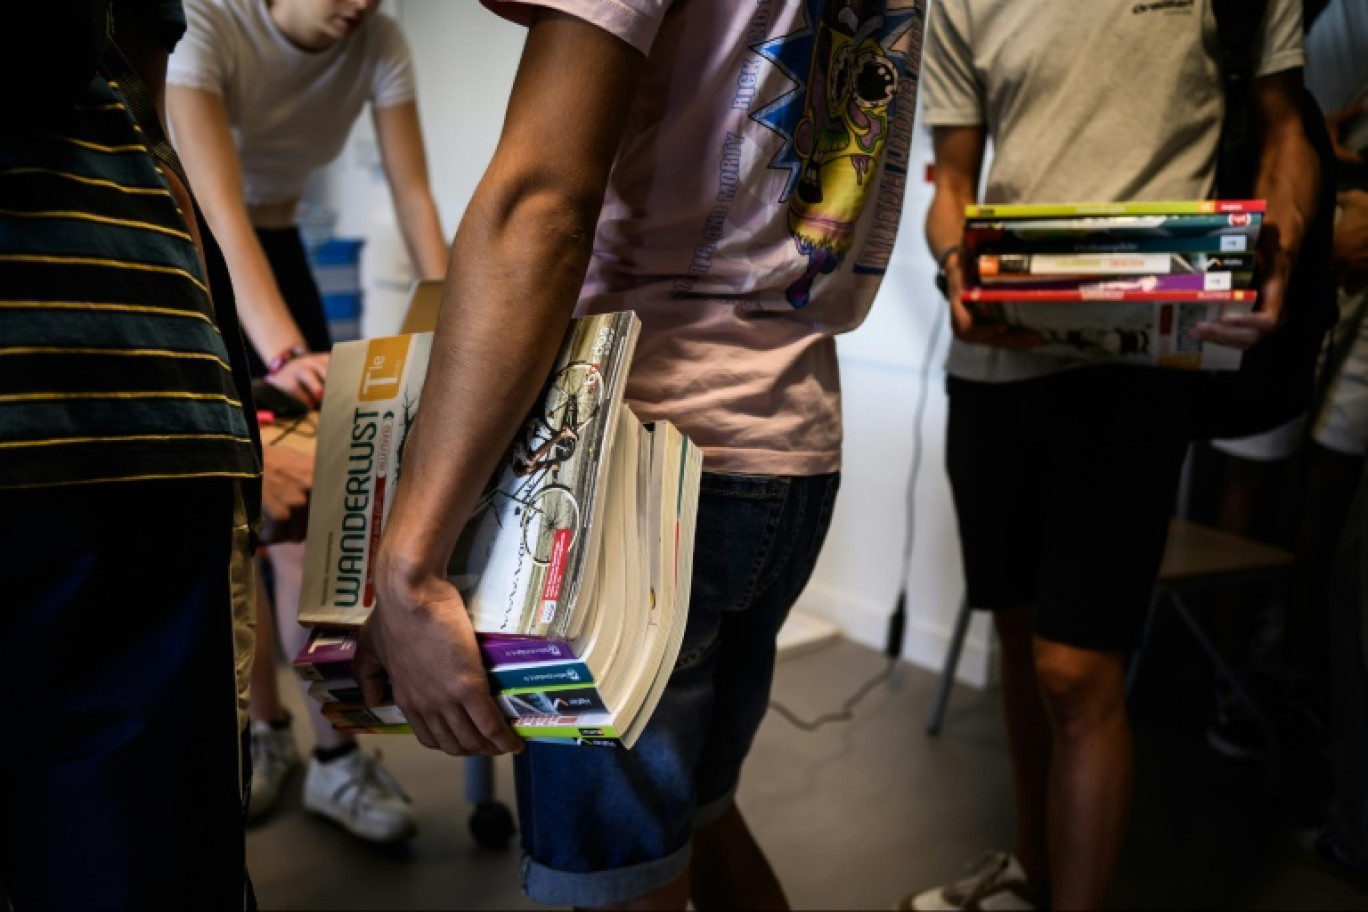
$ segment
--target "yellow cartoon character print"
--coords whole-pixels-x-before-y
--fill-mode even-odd
[[[797,247],[809,259],[804,274],[786,290],[786,299],[797,309],[807,304],[816,276],[834,271],[852,244],[856,224],[870,192],[888,134],[890,111],[897,94],[899,71],[877,40],[883,29],[883,2],[831,2],[825,7],[817,31],[803,116],[794,132],[794,147],[802,165],[799,181],[788,201],[788,226]]]

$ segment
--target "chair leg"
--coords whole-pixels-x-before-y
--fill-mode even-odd
[[[1217,671],[1228,680],[1237,697],[1255,718],[1264,733],[1268,754],[1267,772],[1270,788],[1276,784],[1279,762],[1279,739],[1277,729],[1256,697],[1250,684],[1230,663],[1199,622],[1186,606],[1178,593],[1172,591],[1168,597],[1174,612],[1189,630],[1216,667]]]
[[[949,697],[972,613],[966,597],[961,602],[951,640],[948,646],[944,664],[931,714],[926,725],[926,734],[932,736],[938,735],[942,727]]]
[[[493,757],[480,755],[463,758],[466,801],[473,807],[478,806],[494,798],[494,776]]]

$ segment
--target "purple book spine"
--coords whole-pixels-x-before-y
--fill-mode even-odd
[[[1081,281],[1077,279],[1003,283],[990,286],[995,290],[1007,290],[1016,289],[1036,291],[1053,290],[1089,292],[1124,291],[1167,292],[1189,292],[1241,288],[1249,283],[1244,280],[1252,274],[1216,273],[1191,273],[1090,279]]]
[[[567,640],[555,638],[509,636],[493,634],[483,634],[478,637],[481,650],[488,665],[494,667],[507,664],[576,658]]]
[[[304,647],[294,660],[294,665],[306,665],[323,666],[350,663],[355,655],[357,644],[357,634],[353,631],[341,631],[321,629],[315,629],[311,633]]]

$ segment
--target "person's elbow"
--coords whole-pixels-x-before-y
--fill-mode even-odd
[[[571,173],[551,171],[525,173],[503,182],[492,195],[490,213],[496,227],[535,246],[548,246],[569,251],[587,251],[591,248],[604,198],[604,187],[600,182]]]

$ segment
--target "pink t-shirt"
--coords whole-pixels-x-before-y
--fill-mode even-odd
[[[838,370],[833,335],[855,328],[865,317],[891,256],[900,217],[915,104],[925,0],[870,2],[755,0],[486,0],[500,14],[526,23],[533,5],[554,8],[595,24],[628,42],[649,58],[614,167],[580,304],[581,313],[635,309],[644,325],[627,393],[641,420],[668,417],[702,446],[708,471],[809,476],[839,469],[842,437]]]

